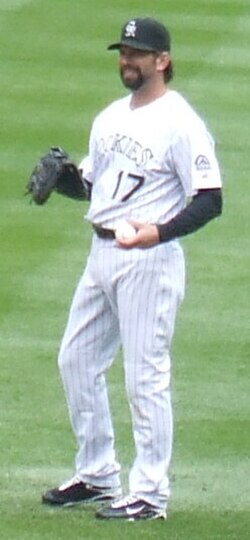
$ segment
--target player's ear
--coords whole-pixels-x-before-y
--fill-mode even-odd
[[[165,71],[169,64],[171,59],[169,53],[164,51],[158,54],[156,60],[156,66],[158,71]]]

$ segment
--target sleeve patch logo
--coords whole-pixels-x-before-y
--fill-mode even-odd
[[[197,171],[205,171],[211,169],[211,167],[210,163],[208,159],[205,155],[198,155],[195,161],[195,164]]]

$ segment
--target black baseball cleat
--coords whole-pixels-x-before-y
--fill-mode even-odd
[[[45,504],[64,507],[74,506],[82,503],[86,503],[98,501],[107,501],[115,498],[121,494],[121,488],[108,488],[95,486],[78,480],[74,478],[73,479],[57,488],[51,489],[42,495],[42,502]]]
[[[108,506],[98,510],[96,513],[96,517],[100,519],[124,519],[128,521],[145,520],[149,520],[166,519],[166,511],[161,509],[157,508],[143,500],[139,499],[133,495],[129,495],[113,502]]]

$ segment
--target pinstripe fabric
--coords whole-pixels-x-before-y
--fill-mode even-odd
[[[184,262],[182,250],[176,241],[145,250],[122,250],[111,240],[104,240],[94,237],[87,265],[74,297],[59,356],[59,364],[67,398],[73,428],[79,444],[79,449],[76,460],[77,474],[81,479],[98,485],[113,486],[119,485],[119,465],[116,460],[114,446],[114,436],[105,380],[105,373],[111,364],[120,344],[123,351],[126,385],[134,429],[136,456],[129,478],[131,492],[160,507],[165,507],[169,492],[168,473],[172,444],[172,415],[170,395],[170,349],[177,308],[184,295]]]

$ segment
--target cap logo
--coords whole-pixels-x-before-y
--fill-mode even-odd
[[[125,29],[125,34],[124,32],[125,37],[130,37],[134,38],[136,34],[136,24],[135,20],[131,20],[127,25]]]

